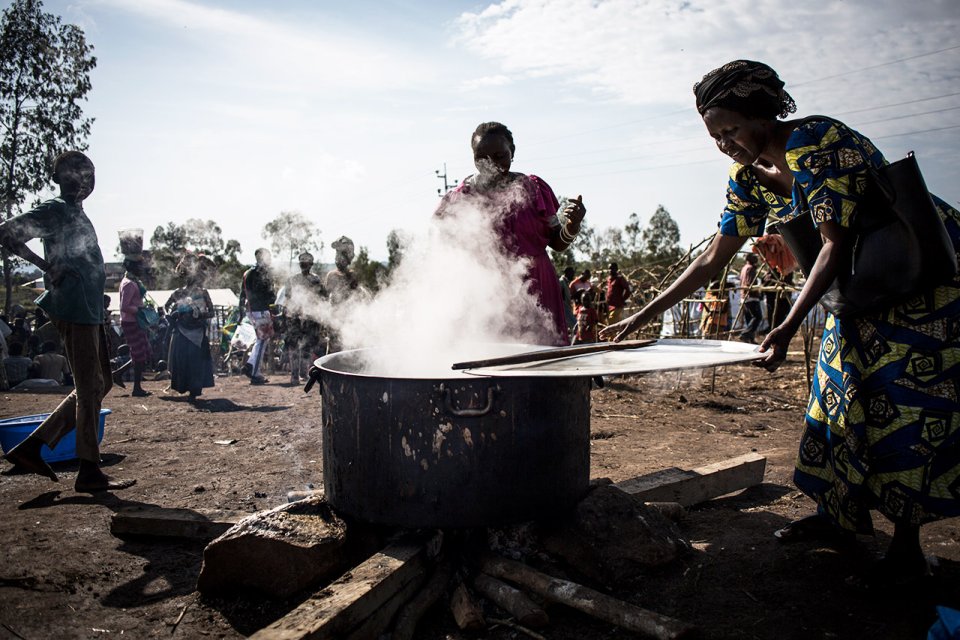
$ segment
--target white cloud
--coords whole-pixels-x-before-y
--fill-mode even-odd
[[[499,75],[487,76],[472,79],[468,79],[461,82],[460,87],[461,91],[468,92],[476,91],[492,87],[498,87],[508,85],[512,82],[511,78],[500,73]]]
[[[363,37],[356,33],[338,33],[333,27],[310,23],[309,28],[269,20],[254,14],[207,6],[185,0],[96,0],[101,4],[130,12],[167,28],[172,37],[188,39],[209,53],[206,57],[193,59],[187,73],[204,75],[207,82],[229,83],[240,86],[287,91],[303,94],[334,90],[352,90],[373,91],[407,88],[429,82],[434,76],[431,63],[411,52]]]
[[[810,82],[801,92],[820,102],[836,98],[835,93],[862,100],[881,92],[898,97],[918,92],[934,79],[956,81],[958,50],[907,62],[897,67],[866,72],[850,81],[812,82],[822,77],[948,47],[960,40],[960,18],[952,1],[903,4],[892,0],[852,0],[802,3],[738,0],[505,0],[476,13],[463,13],[457,23],[456,43],[496,63],[509,73],[534,78],[548,76],[565,80],[573,93],[585,88],[593,99],[602,97],[637,105],[691,105],[691,85],[709,70],[737,57],[768,61],[791,84]]]

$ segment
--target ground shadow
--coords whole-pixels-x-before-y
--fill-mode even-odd
[[[762,483],[747,488],[737,493],[707,501],[693,507],[695,509],[747,509],[769,504],[789,494],[796,492],[794,487],[771,483]]]
[[[287,410],[292,406],[277,405],[259,406],[249,406],[235,403],[234,401],[226,398],[214,398],[212,399],[198,398],[191,400],[185,396],[161,396],[159,399],[170,402],[187,402],[195,407],[198,411],[214,413],[226,413],[246,411],[260,413],[269,413]]]
[[[187,595],[194,592],[201,565],[205,541],[159,538],[122,538],[122,544],[117,548],[122,552],[143,557],[147,561],[142,574],[116,587],[106,594],[101,601],[105,606],[117,608],[140,606],[152,602]],[[160,509],[158,505],[125,499],[112,492],[106,492],[90,495],[75,494],[63,496],[60,490],[46,492],[20,505],[18,510],[39,509],[73,505],[101,505],[116,513],[127,508]],[[205,518],[202,514],[190,511],[198,518]]]
[[[67,474],[79,471],[79,459],[47,463],[58,474]],[[117,465],[127,457],[121,454],[108,454],[101,454],[100,467],[109,467]],[[26,471],[16,466],[13,466],[0,472],[0,476],[13,476],[32,475],[32,472]]]
[[[644,594],[654,594],[663,602],[674,602],[676,609],[703,626],[712,625],[712,638],[741,638],[745,628],[754,631],[745,637],[776,637],[783,640],[805,640],[809,638],[870,638],[888,640],[924,637],[934,620],[936,605],[960,606],[960,562],[941,559],[932,576],[903,584],[884,584],[867,591],[849,578],[866,574],[889,544],[890,537],[879,530],[875,536],[858,536],[854,539],[806,539],[784,544],[771,534],[789,522],[789,518],[764,510],[753,510],[731,496],[708,508],[704,505],[688,514],[680,528],[694,543],[694,551],[661,575],[648,576],[642,587]],[[816,615],[803,617],[803,624],[797,625],[796,612],[816,605]],[[770,487],[753,487],[762,492]]]

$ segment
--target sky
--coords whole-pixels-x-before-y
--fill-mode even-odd
[[[777,70],[799,106],[797,116],[824,114],[839,118],[871,138],[890,160],[914,149],[931,190],[955,205],[960,201],[960,0],[809,0],[506,0],[502,2],[330,0],[46,0],[43,8],[82,28],[98,59],[84,113],[95,118],[87,151],[97,167],[97,187],[84,206],[96,226],[105,258],[115,260],[119,229],[142,228],[148,240],[155,227],[194,218],[217,221],[225,238],[241,242],[243,260],[251,263],[265,224],[284,211],[299,211],[319,228],[324,246],[317,262],[332,262],[331,242],[345,234],[377,260],[387,258],[386,237],[391,230],[422,231],[438,203],[438,188],[473,173],[469,139],[477,123],[494,120],[510,126],[517,146],[513,170],[540,176],[561,196],[583,195],[588,223],[598,229],[623,226],[632,212],[645,223],[661,204],[678,223],[683,245],[695,244],[715,231],[723,205],[729,161],[717,151],[695,109],[691,87],[706,72],[737,57],[765,61]]]

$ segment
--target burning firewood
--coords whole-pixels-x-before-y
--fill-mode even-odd
[[[520,563],[497,556],[487,555],[482,560],[480,568],[486,574],[515,583],[548,600],[566,605],[630,631],[638,632],[660,640],[673,640],[687,636],[694,631],[694,627],[687,623],[655,612],[644,609],[573,582],[552,577]]]

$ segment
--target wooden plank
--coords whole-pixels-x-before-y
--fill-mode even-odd
[[[756,453],[750,453],[742,456],[691,470],[672,468],[626,480],[615,485],[615,486],[648,502],[676,502],[686,507],[759,484],[763,481],[766,462],[766,458]]]
[[[394,619],[398,615],[398,611],[420,592],[427,578],[426,572],[422,572],[417,578],[408,583],[394,594],[389,600],[380,606],[374,614],[369,617],[358,627],[347,636],[346,640],[368,640],[380,637],[389,631]]]
[[[170,537],[201,540],[212,540],[222,534],[244,517],[252,514],[244,512],[224,511],[200,512],[187,509],[152,507],[126,507],[118,510],[111,518],[111,533],[116,537],[139,536]]]
[[[399,596],[412,592],[411,583],[422,583],[425,578],[427,558],[425,536],[406,541],[393,543],[313,595],[287,615],[251,636],[251,640],[323,640],[351,636],[384,606],[402,606],[404,599]],[[388,624],[392,615],[385,620]]]

